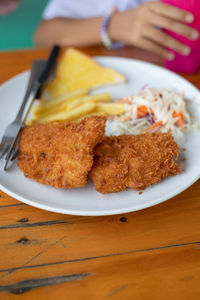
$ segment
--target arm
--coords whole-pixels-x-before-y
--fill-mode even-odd
[[[183,55],[189,55],[191,51],[189,47],[183,44],[158,28],[164,28],[173,31],[186,37],[191,40],[197,40],[199,37],[199,32],[184,23],[192,23],[195,17],[190,13],[172,6],[159,2],[147,2],[134,9],[130,9],[125,11],[116,13],[112,18],[109,25],[109,35],[113,41],[119,41],[129,45],[133,45],[157,53],[157,54],[170,60],[174,60],[174,54],[165,48],[175,49],[175,50]],[[42,46],[48,46],[57,43],[63,46],[72,46],[76,47],[96,45],[101,43],[101,34],[100,36],[102,17],[96,17],[98,18],[84,19],[73,19],[57,18],[47,21],[43,21],[36,32],[35,39],[37,45]]]
[[[96,45],[101,43],[100,29],[101,27],[102,17],[96,17],[98,18],[82,19],[57,18],[50,20],[44,20],[39,26],[35,34],[35,39],[36,45],[41,46],[49,46],[53,44],[59,44],[62,46],[69,46],[80,47]]]

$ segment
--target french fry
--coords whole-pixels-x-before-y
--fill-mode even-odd
[[[117,105],[119,104],[117,103],[107,103],[101,102],[103,103],[96,103],[96,105],[95,110],[80,118],[75,121],[79,121],[86,117],[94,115],[95,116],[117,115],[122,114],[125,112],[124,104]],[[109,105],[110,104],[112,105]]]
[[[107,115],[119,115],[125,113],[125,105],[122,103],[108,103],[98,102],[100,103],[96,103],[95,111],[93,112],[99,113],[103,113]]]
[[[60,108],[62,108],[62,106],[68,104],[66,103],[70,103],[76,99],[86,95],[88,94],[88,89],[84,89],[80,90],[77,90],[71,93],[62,95],[58,97],[53,98],[48,100],[42,101],[42,99],[38,105],[34,107],[33,113],[35,116],[40,115],[43,113],[53,111],[59,111]]]
[[[35,114],[35,108],[33,108],[33,116],[37,118],[37,117],[41,118],[45,117],[49,115],[55,114],[60,112],[65,111],[67,110],[64,104],[63,105],[59,105],[43,111],[37,112]]]
[[[62,105],[54,106],[49,109],[42,111],[38,111],[38,107],[36,110],[34,107],[33,112],[34,112],[33,115],[36,116],[40,117],[44,117],[50,114],[56,113],[67,110],[68,111],[83,104],[84,103],[92,101],[96,102],[101,101],[110,101],[111,99],[111,97],[109,93],[100,93],[102,94],[84,96],[84,97],[69,99],[64,103]]]
[[[73,101],[66,105],[67,110],[70,110],[81,105],[81,104],[92,101],[97,102],[109,102],[111,99],[111,95],[108,93],[100,93],[102,94],[90,95],[86,96],[81,98],[79,98]]]
[[[80,118],[85,115],[89,114],[90,112],[94,111],[96,105],[95,102],[87,102],[69,111],[65,111],[59,112],[55,114],[48,115],[44,117],[36,117],[31,120],[32,123],[36,122],[37,123],[48,123],[58,121],[72,121]]]

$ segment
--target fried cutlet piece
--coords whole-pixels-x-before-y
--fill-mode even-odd
[[[101,142],[104,136],[105,120],[103,117],[92,116],[85,119],[78,123],[74,123],[68,122],[56,124],[37,124],[26,126],[22,132],[19,145],[19,150],[18,165],[25,176],[41,183],[50,185],[56,188],[69,188],[82,187],[86,184],[88,172],[90,171],[93,163],[93,149],[97,143]]]
[[[182,165],[175,162],[179,154],[179,148],[170,133],[148,133],[134,136],[105,137],[103,141],[95,147],[94,151],[95,155],[94,165],[90,173],[90,177],[94,184],[97,191],[101,193],[109,193],[122,191],[128,187],[139,190],[144,189],[148,186],[159,182],[166,177],[175,175],[182,171]]]

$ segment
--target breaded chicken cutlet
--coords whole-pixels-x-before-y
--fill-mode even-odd
[[[96,146],[94,150],[95,155],[94,164],[90,176],[94,184],[97,191],[101,193],[109,193],[118,192],[124,190],[128,187],[139,190],[144,189],[148,186],[160,182],[164,177],[176,175],[181,172],[182,165],[175,162],[179,154],[179,148],[170,133],[151,133],[134,136],[105,137],[103,141]]]
[[[86,184],[88,172],[91,170],[93,163],[93,149],[97,143],[101,142],[104,136],[105,120],[103,117],[95,116],[91,116],[77,123],[70,122],[55,124],[39,124],[29,125],[24,128],[20,137],[19,150],[18,165],[25,176],[41,183],[50,185],[56,188],[73,188],[82,187]]]

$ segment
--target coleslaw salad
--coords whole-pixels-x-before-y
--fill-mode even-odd
[[[184,97],[184,93],[179,94],[179,93],[165,89],[158,89],[145,87],[133,96],[118,99],[117,102],[124,103],[126,111],[124,115],[117,116],[107,121],[106,128],[106,135],[114,135],[133,134],[135,135],[143,133],[162,132],[170,132],[173,134],[174,138],[180,145],[184,143],[186,133],[197,130],[198,126],[189,111],[189,107],[190,101]]]

